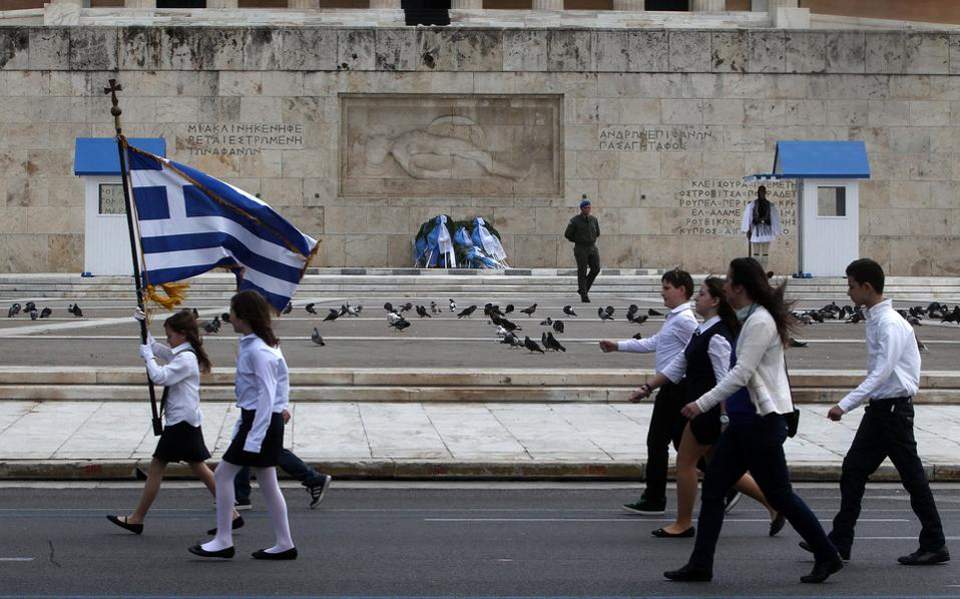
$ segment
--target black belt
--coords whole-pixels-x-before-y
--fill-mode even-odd
[[[894,403],[908,403],[912,401],[912,396],[902,396],[904,397],[882,398],[871,398],[869,401],[870,404],[881,404],[879,405]]]

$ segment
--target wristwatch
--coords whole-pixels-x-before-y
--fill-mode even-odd
[[[725,425],[729,424],[730,420],[729,416],[725,413],[720,414],[720,421],[721,425]]]
[[[653,392],[653,388],[647,383],[645,383],[641,385],[641,389],[645,389],[648,394]]]

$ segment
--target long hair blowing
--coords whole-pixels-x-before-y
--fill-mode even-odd
[[[711,297],[718,300],[718,315],[723,323],[732,334],[736,335],[740,328],[740,323],[737,317],[736,312],[730,305],[726,299],[723,289],[724,279],[712,276],[704,280],[704,284]]]
[[[752,258],[736,258],[730,262],[731,284],[742,286],[752,301],[764,307],[774,319],[781,342],[784,346],[788,345],[791,334],[796,327],[797,322],[790,312],[790,303],[785,301],[786,282],[775,288],[770,285],[769,280],[760,263]]]
[[[196,355],[200,371],[204,373],[210,373],[212,364],[203,346],[202,339],[200,335],[197,320],[191,311],[187,310],[182,310],[167,318],[164,322],[164,326],[169,328],[173,331],[183,335],[189,343]]]
[[[279,340],[272,329],[270,306],[260,294],[253,290],[245,290],[234,295],[231,300],[231,308],[236,317],[248,323],[253,333],[271,347],[279,346]]]

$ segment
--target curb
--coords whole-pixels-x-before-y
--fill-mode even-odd
[[[480,462],[376,460],[351,462],[314,460],[308,462],[318,470],[343,480],[425,480],[448,481],[452,480],[531,481],[644,481],[644,463],[574,462]],[[0,480],[22,480],[123,481],[136,480],[135,468],[146,470],[150,460],[68,460],[48,461],[11,460],[0,462]],[[792,482],[839,482],[842,463],[794,462],[789,464]],[[930,482],[960,482],[960,463],[929,465],[924,467]],[[883,465],[871,478],[871,482],[896,482],[900,479],[895,467]],[[193,478],[186,465],[171,463],[165,476],[169,478]]]

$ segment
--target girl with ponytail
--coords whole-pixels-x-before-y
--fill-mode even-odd
[[[199,406],[200,372],[209,373],[213,365],[203,347],[196,318],[189,310],[183,310],[166,319],[163,325],[168,345],[160,343],[148,334],[147,344],[140,346],[140,354],[146,363],[148,374],[153,383],[164,387],[162,405],[164,427],[150,465],[147,479],[137,509],[128,516],[108,515],[107,519],[119,526],[136,534],[143,533],[143,521],[159,490],[167,463],[184,461],[214,496],[216,491],[213,473],[204,462],[211,456],[205,445],[201,428],[202,416]],[[243,526],[243,520],[233,511],[235,529]],[[134,316],[138,321],[146,317],[138,308]],[[157,363],[157,358],[164,362],[163,366]]]

